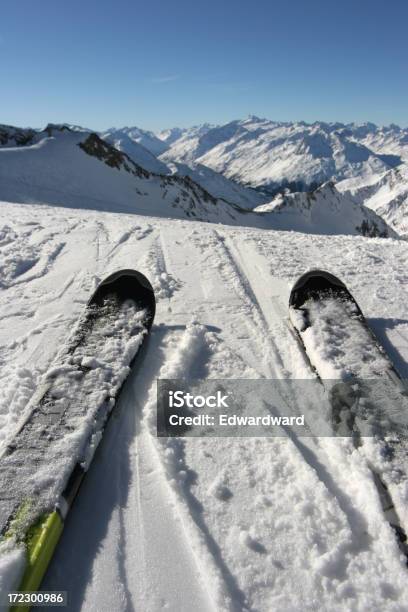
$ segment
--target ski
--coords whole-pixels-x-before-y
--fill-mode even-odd
[[[402,525],[390,493],[390,486],[399,481],[408,479],[406,467],[407,461],[406,428],[405,417],[407,406],[405,385],[391,360],[368,325],[358,304],[343,282],[330,273],[320,270],[312,270],[300,277],[293,287],[289,300],[289,318],[309,364],[326,391],[330,399],[332,424],[335,435],[350,435],[356,448],[362,447],[364,435],[373,435],[381,448],[381,453],[388,464],[388,469],[381,473],[365,453],[379,495],[384,514],[396,533],[401,550],[408,557],[407,535]]]
[[[38,394],[32,399],[28,416],[0,457],[0,523],[1,539],[7,550],[14,546],[25,550],[25,568],[18,591],[35,591],[39,587],[62,531],[65,519],[93,457],[115,403],[137,355],[145,342],[153,322],[155,311],[154,292],[148,280],[139,272],[132,270],[121,270],[111,275],[98,285],[77,325],[47,371]]]

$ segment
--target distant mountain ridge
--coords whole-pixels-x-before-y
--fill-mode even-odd
[[[267,215],[272,214],[274,218],[274,228],[284,230],[293,230],[305,233],[315,233],[314,227],[318,227],[321,233],[328,234],[336,234],[341,226],[344,234],[358,234],[370,237],[390,237],[397,238],[398,234],[389,227],[383,218],[356,201],[347,193],[340,193],[332,182],[328,182],[311,192],[303,192],[279,194],[268,204],[262,205],[256,208],[255,212]]]
[[[150,142],[149,137],[144,138],[140,137],[138,140],[131,137],[127,131],[112,129],[108,131],[100,134],[102,139],[112,144],[119,150],[124,152],[138,164],[147,170],[151,172],[162,174],[168,174],[169,170],[167,166],[157,158],[155,154],[150,149],[145,147],[141,142],[145,142],[147,145]],[[157,148],[154,145],[152,149]]]
[[[408,236],[408,163],[405,163],[385,173],[379,177],[373,177],[368,183],[360,183],[357,181],[343,181],[338,184],[338,189],[346,195],[351,195],[355,201],[360,203],[375,211],[379,215],[395,230],[402,236]]]
[[[118,137],[125,134],[128,138],[142,146],[156,156],[161,154],[166,151],[167,147],[166,145],[154,132],[136,127],[125,127],[121,128],[111,128],[101,133],[110,134],[114,133]]]
[[[385,144],[389,135],[381,140],[379,127],[375,133],[377,137],[377,151],[372,150],[364,143],[370,137],[373,141],[373,128],[367,128],[361,133],[362,126],[319,122],[308,124],[304,122],[286,123],[251,117],[244,120],[238,120],[200,132],[196,128],[193,133],[183,132],[160,157],[163,162],[200,163],[233,180],[267,192],[272,195],[286,188],[292,191],[305,191],[315,188],[328,180],[337,181],[358,176],[379,175],[401,164],[405,134],[408,139],[408,130],[399,133],[399,146],[395,146],[392,152]]]
[[[352,124],[317,122],[309,124],[305,122],[278,122],[251,116],[243,120],[235,120],[220,126],[204,124],[186,128],[173,128],[156,133],[136,127],[113,128],[99,133],[101,137],[129,155],[134,161],[149,171],[162,174],[172,174],[176,163],[193,178],[205,189],[216,186],[213,180],[208,182],[211,170],[231,181],[229,197],[241,187],[256,189],[265,203],[277,193],[287,191],[310,191],[328,181],[356,180],[364,183],[398,166],[408,158],[408,128],[401,128],[395,125],[379,127],[372,123]],[[3,126],[0,130],[0,146],[5,146],[8,137],[17,146],[22,143],[21,138],[35,138],[36,130],[22,130],[8,127],[9,136]],[[249,192],[235,203],[249,207],[255,207],[261,202]],[[226,181],[222,186],[220,191],[214,195],[224,198]],[[84,128],[66,125],[75,131],[91,131]],[[199,167],[209,169],[207,173],[195,171]]]
[[[237,183],[201,164],[191,163],[189,165],[176,162],[165,163],[153,152],[161,150],[183,134],[191,138],[205,134],[213,126],[205,125],[182,130],[178,128],[160,133],[157,140],[153,133],[144,131],[137,128],[111,129],[100,134],[101,138],[112,144],[118,149],[124,152],[142,167],[151,172],[168,175],[188,176],[204,189],[210,192],[214,197],[219,198],[247,209],[251,209],[269,199],[253,190]]]

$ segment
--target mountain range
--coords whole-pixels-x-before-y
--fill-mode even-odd
[[[0,125],[0,198],[10,201],[51,203],[77,207],[178,217],[249,226],[321,233],[355,233],[385,236],[407,233],[408,163],[408,130],[393,125],[381,128],[369,123],[361,125],[317,122],[313,124],[276,122],[251,116],[219,126],[205,124],[189,128],[174,128],[156,133],[135,127],[113,128],[97,134],[88,129],[70,125],[48,126],[43,131]]]
[[[154,152],[158,152],[158,160],[174,170],[176,164],[178,173],[186,173],[216,196],[234,201],[245,208],[253,208],[263,203],[268,203],[278,193],[311,191],[328,181],[334,182],[341,192],[347,191],[357,202],[375,210],[400,234],[407,234],[407,199],[408,129],[394,125],[379,127],[372,123],[355,124],[316,122],[312,124],[301,122],[278,122],[251,116],[243,120],[236,120],[220,126],[204,124],[188,128],[174,128],[157,133],[136,130],[137,139]],[[210,180],[209,169],[231,181],[221,186]],[[251,190],[238,196],[236,184]],[[133,128],[124,128],[128,134]],[[254,196],[254,190],[258,192],[258,198]]]
[[[367,132],[361,128],[335,123],[282,123],[251,117],[245,120],[233,121],[223,126],[208,128],[203,132],[200,128],[187,130],[177,139],[171,143],[166,151],[159,156],[162,161],[199,162],[232,179],[259,189],[273,195],[286,186],[292,191],[303,191],[310,190],[328,180],[337,181],[348,178],[382,173],[400,164],[408,149],[408,144],[405,152],[399,133],[399,147],[393,147],[399,154],[386,152],[390,136],[378,133]],[[369,148],[365,143],[369,137],[376,142],[376,148]]]

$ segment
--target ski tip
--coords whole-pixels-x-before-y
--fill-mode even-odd
[[[291,292],[289,300],[289,307],[300,308],[308,298],[328,292],[339,292],[344,294],[353,299],[351,295],[343,282],[334,275],[326,271],[318,269],[312,269],[301,276],[294,285]]]
[[[88,306],[95,304],[99,305],[108,294],[116,294],[121,301],[132,299],[142,308],[148,310],[149,316],[150,326],[154,317],[156,305],[153,287],[148,279],[141,272],[131,269],[125,269],[114,272],[100,283],[95,292],[89,301]]]
[[[153,293],[153,289],[151,284],[147,278],[140,272],[133,269],[123,269],[115,272],[110,275],[100,283],[98,288],[122,282],[136,282],[145,288]]]

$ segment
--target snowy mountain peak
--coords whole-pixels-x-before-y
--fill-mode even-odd
[[[333,182],[327,182],[312,192],[306,192],[279,194],[268,204],[257,207],[255,211],[260,213],[271,214],[274,218],[274,226],[280,229],[294,229],[305,232],[328,234],[353,234],[371,237],[394,238],[398,237],[397,233],[390,228],[385,221],[373,211],[358,203],[348,194],[339,193]]]
[[[375,182],[376,173],[388,174],[389,168],[382,155],[375,155],[363,144],[350,138],[344,131],[321,125],[279,124],[258,118],[254,121],[250,122],[235,120],[223,126],[210,128],[201,126],[185,132],[158,160],[134,138],[153,136],[136,128],[110,131],[103,135],[71,128],[65,124],[50,124],[42,131],[3,127],[1,132],[3,144],[0,148],[0,199],[17,202],[31,202],[159,216],[170,216],[230,224],[322,234],[357,234],[371,236],[397,236],[382,219],[349,194],[340,193],[326,177],[355,176],[354,172]],[[170,162],[168,167],[162,161],[168,154],[172,155],[177,148],[189,159],[189,163]],[[266,190],[270,184],[271,176],[275,179],[279,195],[266,205]],[[396,171],[388,177],[389,186],[404,182]],[[315,185],[311,193],[304,193],[305,185]],[[249,172],[246,186],[242,184],[245,172]],[[259,190],[247,188],[255,183]]]
[[[158,138],[164,142],[168,145],[172,144],[174,141],[181,137],[184,131],[183,129],[176,127],[168,129],[166,129],[161,131],[156,134]]]
[[[100,134],[101,138],[107,142],[111,143],[115,148],[125,153],[136,163],[147,171],[159,174],[169,174],[169,168],[162,162],[148,149],[137,141],[130,137],[129,134],[122,130],[112,129]]]
[[[31,143],[36,134],[36,131],[30,128],[17,128],[12,126],[4,125],[0,125],[0,147],[3,146],[11,147],[14,146],[23,146]]]
[[[151,131],[141,129],[137,127],[126,127],[122,128],[111,128],[103,133],[107,138],[110,137],[117,139],[125,137],[141,145],[155,156],[162,153],[167,149],[166,144]]]
[[[392,227],[402,236],[408,235],[408,164],[403,164],[389,171],[378,177],[370,177],[365,181],[348,180],[340,182],[338,187],[341,191],[350,195],[358,202],[373,210],[383,218]]]
[[[102,161],[112,168],[123,169],[127,172],[134,174],[135,176],[147,178],[150,176],[148,172],[136,164],[133,160],[129,158],[127,154],[120,151],[107,142],[103,140],[95,133],[91,133],[83,142],[79,142],[78,146],[89,155],[93,156]]]
[[[216,127],[212,124],[207,123],[203,123],[198,125],[187,128],[179,128],[177,127],[169,129],[163,130],[157,134],[157,137],[164,142],[167,148],[177,140],[187,137],[194,137],[203,135],[212,129]]]
[[[49,136],[51,136],[57,132],[72,132],[74,131],[71,127],[64,123],[65,124],[60,124],[48,123],[47,125],[42,132],[48,135]]]
[[[234,206],[224,201],[218,200],[189,177],[171,176],[150,173],[133,161],[129,156],[101,138],[98,134],[90,132],[75,132],[59,126],[50,126],[48,130],[36,133],[34,143],[27,146],[0,147],[0,200],[21,203],[34,203],[126,213],[141,214],[159,217],[187,218],[205,221],[239,224],[245,217]]]
[[[235,120],[223,125],[214,127],[202,133],[184,131],[181,136],[168,142],[168,149],[159,157],[163,162],[200,163],[236,181],[267,192],[271,195],[286,188],[295,191],[307,191],[329,180],[337,181],[358,176],[379,175],[401,163],[405,153],[408,157],[408,130],[397,133],[378,128],[372,124],[358,126],[336,122],[315,122],[311,124],[303,122],[277,122],[252,116],[242,120]]]

